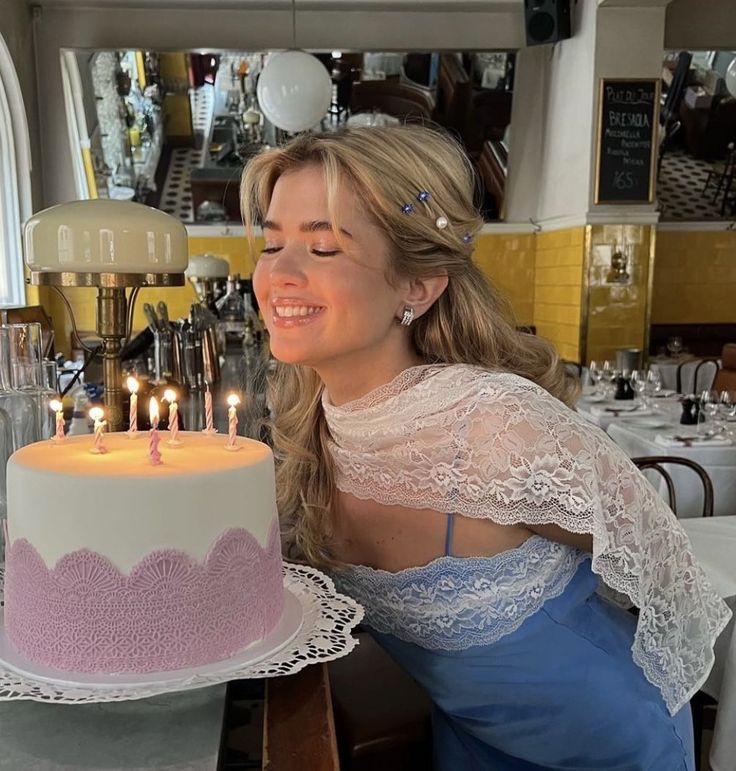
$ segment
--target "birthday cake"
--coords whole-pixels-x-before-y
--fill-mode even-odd
[[[92,436],[71,436],[58,443],[47,441],[26,446],[12,455],[7,465],[6,565],[4,623],[6,636],[18,653],[33,662],[61,670],[88,673],[143,673],[194,667],[229,658],[268,635],[279,622],[284,607],[283,584],[272,453],[265,444],[238,437],[239,451],[226,451],[225,437],[180,431],[181,448],[167,448],[167,432],[161,432],[162,465],[151,465],[145,436],[133,441],[121,432],[104,436],[106,454],[92,454]]]

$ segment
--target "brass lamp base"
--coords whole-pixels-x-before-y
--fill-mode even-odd
[[[33,285],[60,287],[97,287],[97,333],[103,341],[103,365],[104,399],[107,410],[107,418],[111,432],[123,429],[123,408],[122,373],[120,353],[129,328],[129,322],[133,308],[125,293],[126,288],[185,286],[185,273],[90,273],[31,271],[28,280]]]

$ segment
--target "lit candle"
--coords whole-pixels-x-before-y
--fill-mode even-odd
[[[235,451],[240,449],[236,444],[236,433],[238,420],[236,407],[240,402],[239,398],[236,394],[232,394],[227,397],[227,402],[229,406],[228,413],[228,422],[229,426],[228,441],[226,445],[227,450]]]
[[[103,436],[104,428],[108,421],[103,420],[104,414],[104,410],[100,407],[94,407],[89,410],[89,415],[94,421],[94,444],[90,451],[91,453],[98,454],[103,454],[107,453],[107,449],[103,444],[102,440]]]
[[[149,412],[151,424],[149,447],[149,462],[153,465],[159,465],[162,463],[161,454],[158,449],[160,438],[158,430],[159,414],[158,403],[155,397],[151,397],[149,405]]]
[[[63,405],[61,401],[56,399],[49,402],[49,408],[55,412],[56,424],[56,429],[55,436],[52,437],[52,441],[63,441],[65,437],[64,430]]]
[[[131,376],[126,379],[126,384],[130,394],[129,425],[129,429],[127,433],[130,438],[135,438],[138,436],[137,425],[137,402],[138,398],[137,394],[139,387],[138,381],[133,377]]]
[[[179,418],[178,420],[178,406],[176,400],[176,392],[172,389],[167,389],[164,394],[164,399],[169,402],[169,428],[171,436],[167,443],[169,446],[178,447],[182,445],[181,441],[177,439]]]
[[[205,403],[205,411],[206,427],[203,432],[209,435],[212,435],[216,433],[216,429],[214,428],[213,415],[213,408],[212,395],[209,388],[209,384],[206,382],[206,389],[204,397]]]

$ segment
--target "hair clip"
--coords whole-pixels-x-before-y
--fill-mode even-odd
[[[448,219],[443,216],[439,216],[435,222],[436,227],[441,230],[447,228],[448,224]]]
[[[472,234],[468,233],[467,233],[462,237],[463,243],[468,244],[472,242],[473,238]]]
[[[427,190],[422,190],[417,193],[416,197],[419,202],[425,202],[430,198],[430,194]]]
[[[413,204],[409,203],[404,203],[401,208],[402,213],[407,214],[413,213],[414,209],[414,208]]]

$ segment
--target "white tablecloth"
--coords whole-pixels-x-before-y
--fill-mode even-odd
[[[663,357],[654,357],[649,360],[649,365],[657,367],[661,374],[663,387],[669,389],[676,390],[677,370],[682,363],[681,380],[681,393],[685,394],[696,393],[711,387],[716,371],[715,363],[703,364],[698,373],[698,384],[693,383],[696,366],[703,360],[700,358],[683,356],[679,358]]]
[[[660,428],[649,428],[633,425],[629,422],[619,420],[610,423],[607,429],[608,434],[630,457],[653,456],[676,456],[691,459],[704,467],[711,479],[714,490],[714,515],[719,516],[736,514],[736,445],[720,446],[709,446],[706,442],[690,446],[664,447],[654,441],[655,435],[669,430]],[[677,513],[680,518],[699,517],[702,513],[702,488],[699,478],[689,469],[671,466],[667,468],[671,475],[675,486],[677,501]],[[682,427],[676,426],[669,432]]]
[[[716,646],[716,660],[710,676],[702,689],[719,702],[710,754],[711,771],[733,771],[736,766],[736,637],[733,617],[718,639]],[[684,520],[682,524],[689,536],[696,556],[714,587],[730,606],[732,610],[736,610],[736,516]]]

